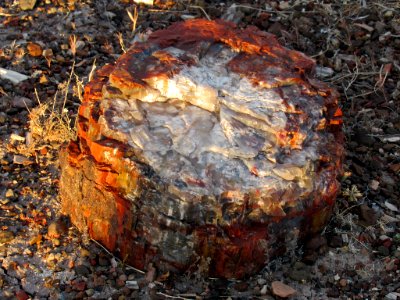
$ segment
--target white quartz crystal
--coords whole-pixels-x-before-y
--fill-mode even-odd
[[[103,127],[103,135],[116,137],[142,152],[143,160],[152,167],[161,178],[172,184],[177,184],[180,188],[204,195],[217,195],[228,190],[239,190],[244,191],[262,187],[282,189],[293,181],[298,182],[300,187],[309,191],[312,187],[310,162],[317,160],[316,149],[318,138],[312,128],[322,117],[321,111],[322,107],[318,107],[318,101],[313,102],[313,116],[293,114],[291,117],[304,119],[304,140],[298,149],[281,148],[278,144],[277,135],[286,129],[289,115],[295,106],[288,97],[284,100],[285,89],[296,97],[297,101],[307,101],[306,97],[302,100],[298,87],[283,87],[280,94],[276,89],[266,89],[254,84],[250,80],[227,69],[227,63],[238,54],[225,47],[216,50],[200,59],[196,58],[197,65],[183,67],[179,73],[170,78],[165,77],[153,77],[146,81],[155,92],[140,98],[118,99],[103,99],[101,105],[104,113],[100,122]],[[183,51],[175,48],[168,48],[163,50],[178,58],[183,55]]]

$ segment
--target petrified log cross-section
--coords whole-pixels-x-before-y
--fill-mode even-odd
[[[301,53],[281,47],[275,37],[252,27],[243,30],[223,21],[192,20],[175,24],[164,30],[153,32],[146,42],[137,42],[115,64],[104,66],[86,87],[84,99],[79,111],[78,140],[72,142],[61,153],[61,194],[63,211],[69,214],[74,224],[134,266],[143,269],[151,262],[163,270],[181,271],[195,265],[199,258],[209,262],[209,275],[239,278],[259,271],[270,258],[295,248],[298,241],[313,235],[323,228],[331,212],[338,188],[337,176],[341,171],[342,146],[341,119],[337,92],[311,77],[314,62]]]

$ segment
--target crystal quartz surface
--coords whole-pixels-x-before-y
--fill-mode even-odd
[[[144,269],[151,263],[161,271],[195,271],[199,269],[207,276],[238,278],[256,273],[272,258],[294,250],[298,244],[321,231],[329,219],[339,186],[337,179],[342,170],[343,139],[341,129],[342,115],[338,105],[338,92],[313,78],[314,61],[300,53],[280,46],[275,37],[256,28],[237,29],[233,24],[222,21],[191,20],[174,24],[167,29],[153,32],[145,42],[137,42],[113,64],[104,66],[86,87],[84,100],[79,110],[78,138],[61,151],[61,170],[60,192],[63,211],[71,217],[72,222],[125,261],[137,268]]]

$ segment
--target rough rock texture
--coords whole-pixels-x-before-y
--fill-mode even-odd
[[[210,276],[239,278],[259,271],[270,258],[294,249],[299,242],[321,231],[329,218],[339,186],[336,178],[341,172],[342,151],[341,115],[336,91],[311,77],[315,63],[301,53],[281,47],[274,36],[250,26],[243,30],[223,21],[192,20],[175,24],[164,30],[153,32],[146,42],[137,42],[113,65],[105,65],[86,87],[84,101],[79,109],[78,140],[70,143],[61,153],[62,174],[60,183],[63,211],[70,216],[73,223],[127,262],[143,270],[151,263],[162,270],[182,271],[199,267]]]

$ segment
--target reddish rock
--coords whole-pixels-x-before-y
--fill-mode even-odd
[[[167,29],[154,32],[147,41],[135,43],[115,64],[103,66],[85,88],[84,100],[79,110],[78,140],[70,143],[61,153],[62,174],[60,184],[63,211],[71,217],[72,222],[125,261],[142,270],[151,264],[159,271],[185,271],[201,262],[197,267],[212,276],[239,278],[259,271],[269,259],[294,248],[302,240],[311,238],[323,228],[331,214],[339,185],[336,178],[342,171],[343,138],[341,132],[342,114],[338,106],[338,92],[313,78],[314,61],[302,54],[282,47],[273,35],[260,31],[254,27],[239,29],[232,24],[221,21],[191,20],[174,24]]]
[[[342,279],[339,280],[339,285],[342,287],[346,287],[347,285],[347,279],[342,278]]]
[[[29,55],[30,55],[34,57],[38,57],[42,55],[43,50],[41,46],[42,45],[40,45],[36,43],[30,42],[27,44],[27,48]]]
[[[24,291],[22,290],[20,290],[16,292],[15,298],[18,300],[25,300],[29,299],[29,298],[28,294]]]
[[[71,283],[73,289],[77,291],[83,291],[85,290],[87,285],[85,281],[79,280],[73,280]]]
[[[283,298],[287,298],[292,296],[297,293],[297,291],[291,287],[287,285],[282,282],[279,281],[275,281],[271,283],[272,293],[276,296]]]
[[[47,234],[48,238],[59,238],[68,231],[67,225],[62,221],[64,220],[59,219],[49,224]]]

